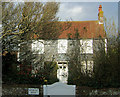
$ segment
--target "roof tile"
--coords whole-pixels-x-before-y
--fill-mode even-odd
[[[59,39],[65,39],[69,38],[68,35],[70,35],[70,38],[74,38],[75,36],[76,31],[78,31],[79,35],[79,38],[97,38],[102,37],[100,38],[105,38],[106,35],[105,34],[104,28],[103,24],[99,24],[99,22],[97,21],[71,21],[70,24],[71,22],[71,27],[68,29],[60,33],[62,34],[59,36]],[[64,28],[64,25],[63,26]]]

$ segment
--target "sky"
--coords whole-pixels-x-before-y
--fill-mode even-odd
[[[109,22],[110,19],[114,20],[116,25],[118,26],[118,1],[120,0],[89,0],[89,3],[88,0],[73,0],[75,1],[71,0],[53,0],[59,2],[60,2],[60,7],[58,12],[57,15],[60,19],[58,20],[63,21],[69,20],[76,21],[85,21],[98,20],[98,10],[100,3],[102,6],[102,8],[104,12],[104,16],[105,16]],[[12,1],[16,2],[16,1],[18,2],[25,1],[29,2],[27,1],[31,2],[30,1],[32,2],[33,0],[4,0],[7,1]],[[51,2],[51,0],[34,0],[36,2],[40,2],[40,1],[44,2],[48,1]]]
[[[57,15],[60,19],[60,21],[72,20],[73,21],[87,21],[94,20],[98,20],[98,10],[100,3],[102,6],[102,8],[104,12],[104,16],[109,20],[111,19],[115,21],[116,25],[118,25],[118,2],[61,2],[59,10]]]

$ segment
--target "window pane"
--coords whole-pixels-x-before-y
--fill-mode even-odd
[[[34,53],[35,54],[43,54],[44,52],[44,41],[42,40],[37,40],[39,41],[34,41],[32,44],[32,50]]]
[[[81,67],[82,72],[86,72],[86,70],[92,72],[93,70],[93,61],[82,61],[81,63],[82,67],[82,69]]]
[[[67,42],[69,41],[65,40],[58,40],[58,53],[66,53],[67,51]]]
[[[105,51],[107,54],[107,39],[105,39]]]
[[[87,40],[80,40],[80,46],[81,44],[80,49],[81,53],[93,53],[93,40],[91,39],[92,40],[89,39]]]

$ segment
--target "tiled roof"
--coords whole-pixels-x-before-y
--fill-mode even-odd
[[[102,37],[100,38],[105,38],[106,36],[104,29],[104,25],[103,24],[99,24],[99,22],[97,21],[72,21],[70,22],[71,24],[70,28],[60,33],[62,34],[59,36],[59,39],[68,39],[68,37],[73,39],[75,36],[76,30],[79,34],[79,38],[97,38]],[[60,23],[63,23],[63,27],[64,27],[64,23],[62,22]]]
[[[64,30],[61,29],[60,36],[59,35],[58,39],[70,39],[68,38],[74,39],[75,37],[76,30],[79,34],[79,39],[82,38],[88,38],[86,39],[91,38],[98,38],[102,37],[100,38],[105,38],[106,36],[104,29],[104,25],[103,24],[99,24],[99,21],[98,20],[94,21],[66,21],[68,22],[64,21],[59,22],[62,26],[62,27]],[[38,35],[34,34],[34,39],[38,37],[36,36]],[[67,25],[71,26],[67,29],[66,30],[67,26]]]

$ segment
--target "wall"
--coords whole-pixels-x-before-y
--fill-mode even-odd
[[[2,87],[2,97],[8,97],[6,96],[10,97],[14,97],[18,96],[23,97],[43,97],[43,87],[40,85],[24,85],[26,84],[22,85],[23,84],[19,85],[7,85],[3,84]],[[90,87],[81,86],[77,86],[76,89],[76,97],[79,97],[80,95],[82,96],[86,96],[90,95],[88,96],[91,97],[98,95],[99,97],[103,97],[103,95],[106,96],[111,96],[109,95],[113,96],[117,95],[115,96],[120,96],[120,88],[109,88],[97,89]],[[30,95],[26,95],[28,94],[28,88],[39,88],[40,92],[40,95],[38,96],[34,95],[36,96],[32,95],[34,96]]]
[[[34,55],[38,57],[34,58],[36,60],[38,60],[38,64],[37,62],[35,66],[38,67],[40,67],[42,63],[42,62],[47,61],[68,61],[70,60],[70,56],[72,56],[72,52],[73,53],[75,52],[76,42],[77,44],[76,40],[74,40],[61,39],[57,40],[47,40],[43,41],[44,49],[44,53],[39,54],[37,53]],[[79,39],[81,40],[77,40],[80,42],[76,45],[79,46],[80,50],[81,51],[77,54],[80,54],[81,60],[80,58],[81,62],[81,63],[85,63],[85,61],[91,61],[92,64],[93,62],[92,66],[94,64],[93,59],[96,54],[97,56],[97,54],[101,48],[104,49],[105,49],[104,38],[103,40],[99,39]],[[61,40],[62,40],[63,44],[63,49],[64,47],[64,41],[67,41],[67,51],[66,53],[62,52],[64,53],[58,53],[58,42]],[[25,47],[28,46],[28,49],[31,49],[31,45],[29,44],[28,43]],[[22,47],[20,50],[21,52],[24,51],[24,47]],[[39,48],[38,49],[39,51]],[[85,53],[86,52],[88,53]]]

